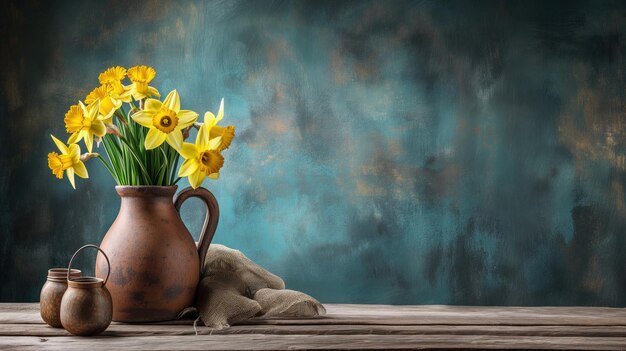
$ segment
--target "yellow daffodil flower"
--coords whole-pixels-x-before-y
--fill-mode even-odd
[[[222,98],[217,116],[210,112],[206,112],[204,116],[204,123],[209,125],[210,133],[210,138],[221,137],[221,143],[218,147],[218,151],[221,151],[229,147],[235,135],[235,126],[229,126],[225,127],[219,126],[216,124],[223,119],[224,113],[224,99]]]
[[[138,100],[153,96],[160,97],[160,93],[154,88],[147,85],[156,77],[156,72],[153,68],[142,65],[143,66],[137,66],[130,68],[127,72],[129,79],[133,82],[130,86],[130,92],[135,100]]]
[[[106,134],[106,127],[103,121],[98,117],[100,108],[100,101],[97,99],[87,106],[86,106],[80,101],[78,105],[71,106],[65,116],[64,120],[67,132],[72,134],[67,142],[70,144],[74,144],[84,138],[87,149],[90,153],[92,152],[93,136],[101,137]]]
[[[183,177],[187,176],[190,184],[195,189],[199,187],[207,176],[213,179],[219,179],[219,171],[223,165],[224,159],[218,150],[217,150],[221,142],[221,137],[210,138],[210,134],[211,124],[206,122],[199,128],[195,144],[184,142],[180,152],[185,160],[181,166],[179,172],[179,177]]]
[[[131,92],[129,87],[124,86],[121,82],[126,76],[127,72],[125,68],[118,66],[108,68],[108,69],[101,73],[98,77],[100,84],[106,86],[107,91],[112,98],[127,103],[131,102]]]
[[[74,174],[82,178],[88,178],[88,173],[84,164],[80,159],[80,147],[76,144],[71,144],[68,146],[58,139],[51,135],[51,137],[61,153],[52,152],[48,154],[48,165],[54,175],[59,179],[63,179],[63,173],[66,172],[69,181],[75,190],[75,179]]]
[[[134,113],[131,117],[134,121],[143,126],[149,128],[144,144],[147,150],[153,149],[159,146],[165,141],[175,149],[180,150],[183,145],[184,138],[181,130],[191,125],[196,121],[198,114],[189,110],[180,110],[180,98],[176,90],[172,90],[167,96],[163,102],[156,99],[147,99],[144,105],[144,109]]]
[[[122,105],[122,101],[115,99],[110,96],[110,92],[105,84],[101,86],[96,88],[85,98],[85,104],[90,104],[94,102],[99,99],[100,103],[99,107],[100,119],[106,124],[113,124],[113,115],[117,109],[119,109]]]

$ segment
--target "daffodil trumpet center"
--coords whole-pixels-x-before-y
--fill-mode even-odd
[[[198,154],[199,170],[205,174],[208,175],[218,172],[223,165],[224,159],[222,155],[218,151],[212,150],[206,150]]]
[[[100,113],[104,115],[108,115],[109,114],[111,110],[115,109],[116,107],[112,98],[108,97],[104,98],[105,99],[100,100]]]
[[[222,136],[222,135],[224,132],[225,128],[221,126],[217,125],[215,125],[211,127],[210,132],[210,138],[214,138],[218,136]]]
[[[68,133],[74,133],[79,131],[83,129],[83,124],[85,119],[82,110],[79,105],[73,105],[66,114],[64,121],[66,125],[66,129]]]
[[[125,92],[123,87],[120,81],[118,80],[111,82],[109,84],[110,89],[116,94],[120,95],[124,93]]]
[[[52,172],[58,179],[62,179],[64,171],[72,167],[73,163],[71,157],[68,155],[63,155],[65,154],[60,155],[55,152],[48,153],[48,165]]]
[[[135,82],[135,88],[137,92],[143,93],[147,93],[148,89],[148,83],[146,82]]]
[[[98,78],[101,84],[113,84],[114,87],[116,82],[121,85],[120,81],[125,78],[127,73],[125,69],[121,67],[117,66],[116,67],[112,67],[101,73]]]
[[[153,68],[145,66],[136,66],[129,69],[128,72],[129,79],[134,83],[143,83],[147,88],[147,83],[151,82],[155,76],[156,72]],[[136,87],[139,89],[139,86]]]
[[[178,124],[178,118],[175,111],[170,110],[166,108],[161,108],[158,112],[154,114],[153,119],[153,125],[159,130],[164,133],[169,133],[175,130]]]
[[[210,135],[211,139],[218,137],[222,137],[222,141],[219,147],[218,146],[218,151],[221,151],[229,147],[234,137],[235,133],[235,126],[230,126],[224,127],[217,125],[211,126]]]

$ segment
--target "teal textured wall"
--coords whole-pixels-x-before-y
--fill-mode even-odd
[[[286,280],[287,287],[302,290],[326,302],[419,304],[428,303],[523,305],[569,304],[626,306],[626,206],[624,197],[626,141],[626,7],[623,2],[575,1],[151,1],[137,2],[17,1],[8,4],[2,15],[2,95],[0,137],[0,301],[36,301],[48,267],[65,265],[74,250],[85,243],[98,243],[116,216],[119,203],[112,180],[98,162],[88,162],[91,178],[73,191],[66,180],[58,181],[46,167],[46,155],[53,147],[48,134],[63,135],[63,113],[97,84],[97,74],[109,66],[151,65],[158,71],[154,84],[163,93],[178,88],[184,107],[200,113],[217,109],[220,97],[225,97],[227,123],[237,125],[237,136],[226,157],[221,180],[204,184],[218,197],[222,213],[215,241],[238,249]],[[195,232],[202,222],[200,205],[184,206],[183,218]]]

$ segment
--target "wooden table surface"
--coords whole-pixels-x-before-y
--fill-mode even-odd
[[[459,348],[488,349],[547,349],[626,350],[626,309],[582,307],[476,307],[429,305],[423,306],[351,305],[327,304],[327,316],[321,318],[254,320],[222,330],[214,330],[198,325],[198,335],[195,334],[192,321],[186,320],[155,324],[128,324],[114,323],[99,337],[74,337],[62,329],[50,328],[40,319],[38,303],[0,303],[0,350],[45,350],[49,349],[70,350],[208,350],[353,349],[452,349]]]

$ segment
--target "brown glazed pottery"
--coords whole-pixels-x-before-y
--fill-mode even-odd
[[[219,215],[219,209],[215,197],[205,188],[185,188],[172,200],[178,186],[116,186],[116,190],[121,198],[121,206],[117,217],[104,238],[100,246],[111,259],[111,278],[108,285],[113,301],[113,320],[124,322],[149,322],[174,320],[183,309],[192,306],[204,258],[217,226]],[[191,197],[198,197],[205,203],[207,212],[198,247],[180,218],[178,211],[184,201]],[[96,266],[96,276],[101,277],[107,272],[102,257],[98,255]]]
[[[112,301],[111,296],[106,287],[108,276],[104,279],[93,277],[83,277],[73,278],[67,273],[68,288],[62,298],[61,305],[60,318],[63,327],[72,334],[80,336],[88,336],[100,334],[109,326],[112,320]],[[89,247],[98,249],[109,263],[107,255],[101,249],[94,245],[85,245],[76,251],[72,257],[69,264],[68,269],[70,269],[72,262],[77,254],[82,250]]]
[[[63,328],[60,319],[60,312],[61,300],[67,288],[67,282],[68,268],[53,268],[48,270],[47,279],[41,290],[40,297],[40,313],[43,320],[49,325],[56,328]],[[72,269],[70,273],[70,278],[76,278],[81,276],[81,270]]]

